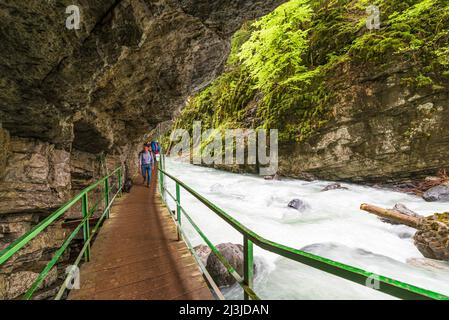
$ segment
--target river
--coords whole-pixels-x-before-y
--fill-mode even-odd
[[[291,247],[308,251],[315,254],[441,293],[449,294],[449,263],[422,263],[423,256],[413,244],[414,229],[405,226],[383,223],[376,217],[360,210],[360,204],[367,203],[391,209],[396,203],[405,204],[408,208],[424,215],[446,211],[449,203],[429,203],[418,197],[385,189],[380,189],[352,184],[341,184],[350,190],[321,191],[330,181],[318,181],[310,182],[293,179],[284,179],[280,181],[268,181],[256,175],[236,174],[193,165],[167,158],[166,170],[220,207],[251,230],[268,239]],[[255,279],[254,290],[263,299],[390,299],[393,298],[377,291],[322,272],[255,247],[254,252],[255,258],[261,266]],[[215,244],[227,242],[242,243],[242,236],[187,192],[181,189],[182,205],[211,241]],[[202,238],[183,219],[189,241],[195,246],[203,243]],[[308,209],[302,213],[286,206],[295,197],[307,202]],[[235,286],[223,291],[227,299],[241,299],[243,290]],[[174,194],[175,184],[168,178],[166,188]],[[174,202],[169,200],[169,205],[174,209]]]

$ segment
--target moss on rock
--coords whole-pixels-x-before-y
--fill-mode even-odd
[[[390,1],[344,0],[291,0],[268,15],[251,24],[247,24],[234,35],[231,53],[224,74],[203,91],[191,99],[176,122],[176,128],[191,128],[194,120],[202,120],[204,127],[221,127],[250,126],[254,128],[280,129],[280,143],[300,142],[307,140],[333,119],[336,92],[343,90],[341,82],[351,83],[354,73],[344,71],[349,69],[374,74],[382,74],[403,65],[408,71],[402,80],[407,86],[417,88],[443,88],[448,86],[449,74],[449,46],[449,3],[436,0],[394,0]],[[372,3],[380,7],[381,15],[381,29],[371,31],[366,28],[366,7]]]

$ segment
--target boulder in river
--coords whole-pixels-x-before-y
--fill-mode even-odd
[[[195,252],[198,257],[204,266],[207,266],[207,261],[209,256],[211,252],[211,249],[206,245],[200,245],[194,248]]]
[[[266,180],[281,180],[280,176],[277,174],[273,175],[266,176],[263,178]]]
[[[299,211],[304,211],[309,207],[307,203],[299,199],[293,199],[293,200],[289,202],[288,207],[295,209]]]
[[[432,216],[422,220],[419,228],[414,237],[415,244],[420,252],[427,258],[441,260],[449,261],[449,213],[443,213],[439,214],[435,214]]]
[[[398,203],[392,209],[392,210],[397,211],[405,215],[418,218],[422,218],[422,216],[415,212],[407,208],[404,204]],[[387,218],[380,218],[381,221],[387,223],[394,225],[399,225],[402,224],[398,222]]]
[[[406,260],[407,264],[417,267],[421,268],[430,269],[436,272],[443,271],[447,273],[449,273],[449,263],[445,261],[440,261],[432,259],[426,258],[411,258]]]
[[[236,283],[235,278],[231,275],[229,273],[226,268],[217,257],[215,254],[211,254],[211,250],[208,246],[200,245],[195,248],[196,253],[202,261],[211,276],[217,285],[217,286],[222,287],[230,286]],[[243,250],[243,246],[239,244],[227,243],[223,243],[216,246],[218,250],[237,272],[239,275],[243,276],[244,261]],[[257,270],[256,265],[254,265],[254,274]]]
[[[424,192],[423,196],[424,200],[429,201],[427,202],[444,201],[448,201],[449,203],[449,183],[447,182],[431,188],[425,192]]]
[[[346,187],[341,186],[341,184],[339,183],[334,183],[330,184],[321,190],[322,192],[326,192],[327,191],[340,189],[343,190],[348,190],[348,188]]]

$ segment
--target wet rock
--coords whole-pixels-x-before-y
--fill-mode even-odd
[[[396,211],[397,210],[385,209],[367,204],[362,204],[361,209],[378,216],[379,217],[388,218],[417,230],[413,238],[415,245],[425,258],[449,261],[449,213],[436,213],[430,216],[424,217],[418,215],[417,217]]]
[[[407,208],[404,204],[398,203],[392,209],[400,212],[406,215],[416,217],[422,217],[421,215]]]
[[[266,180],[281,180],[280,176],[277,174],[273,175],[266,176],[263,178]]]
[[[219,287],[230,286],[237,282],[232,275],[230,275],[226,268],[214,254],[210,254],[207,260],[207,269],[216,283]],[[243,276],[243,246],[239,244],[228,243],[218,244],[217,248],[224,257],[239,274]]]
[[[424,200],[431,202],[440,201],[445,202],[449,202],[449,183],[446,183],[433,187],[425,192],[423,195]]]
[[[413,238],[414,234],[414,232],[409,232],[403,231],[398,233],[398,237],[401,239],[409,239]]]
[[[9,154],[10,146],[10,138],[9,133],[0,127],[0,174],[0,178],[2,177],[4,172]]]
[[[423,216],[407,208],[404,204],[398,203],[391,209],[397,211],[405,215],[420,218],[424,217]],[[401,223],[393,221],[393,220],[386,218],[378,218],[383,222],[388,223],[394,225],[400,225]]]
[[[204,264],[205,264],[208,271],[215,282],[220,287],[230,286],[236,283],[235,278],[231,275],[229,273],[226,268],[214,254],[211,254],[210,248],[204,245],[201,245],[195,248],[196,253]],[[223,243],[216,246],[219,251],[224,257],[241,276],[243,275],[243,246],[239,244],[227,243]],[[257,270],[256,263],[254,265],[254,273],[256,274]]]
[[[299,211],[305,211],[309,207],[307,203],[300,199],[293,199],[293,200],[289,202],[288,207],[295,209]]]
[[[348,188],[346,187],[341,186],[341,184],[339,183],[332,183],[334,184],[330,184],[321,190],[322,192],[326,192],[327,191],[340,189],[343,190],[348,190]]]
[[[426,218],[422,220],[418,230],[414,237],[414,242],[418,249],[426,258],[449,261],[449,213],[441,213]]]
[[[448,273],[449,273],[449,262],[436,260],[427,258],[412,258],[405,261],[409,264],[418,267],[429,269],[429,268],[435,271],[444,271]]]
[[[206,266],[207,266],[207,261],[209,256],[211,252],[211,249],[206,245],[200,245],[194,248],[195,252],[200,259],[203,265]]]

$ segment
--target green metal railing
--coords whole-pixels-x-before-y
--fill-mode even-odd
[[[243,289],[245,299],[259,300],[259,298],[253,290],[254,269],[253,246],[256,245],[263,249],[278,255],[298,262],[308,266],[364,286],[378,280],[378,285],[375,289],[381,292],[401,299],[420,300],[449,300],[448,296],[367,271],[303,251],[286,246],[266,239],[247,228],[220,208],[202,196],[190,187],[165,171],[165,156],[161,155],[159,174],[159,187],[162,199],[167,205],[165,193],[176,203],[176,215],[174,219],[177,225],[179,238],[182,233],[182,213],[196,231]],[[189,193],[230,225],[243,236],[244,254],[244,273],[242,278],[207,237],[181,205],[181,188]],[[165,176],[174,181],[176,186],[176,195],[172,194],[165,186]],[[202,269],[205,267],[198,261]]]
[[[110,209],[117,196],[121,195],[122,187],[122,168],[119,167],[111,174],[101,179],[84,190],[25,234],[12,243],[6,248],[0,252],[0,267],[6,263],[6,262],[40,234],[54,222],[63,216],[68,210],[81,201],[81,208],[83,219],[64,241],[62,245],[55,253],[51,259],[25,294],[23,298],[27,300],[31,299],[36,291],[38,290],[52,269],[58,262],[61,257],[67,249],[72,241],[82,229],[84,244],[76,260],[72,265],[78,266],[82,258],[86,261],[90,261],[90,248],[93,237],[97,232],[102,222],[105,218],[109,218]],[[90,231],[90,219],[99,207],[102,200],[104,203],[104,209],[94,228]],[[98,199],[92,207],[89,207],[89,193],[96,190],[98,188],[102,188],[102,199]],[[65,292],[71,279],[70,273],[64,282],[55,298],[57,300],[61,299]],[[110,199],[110,182],[115,175],[117,178],[117,191]]]

